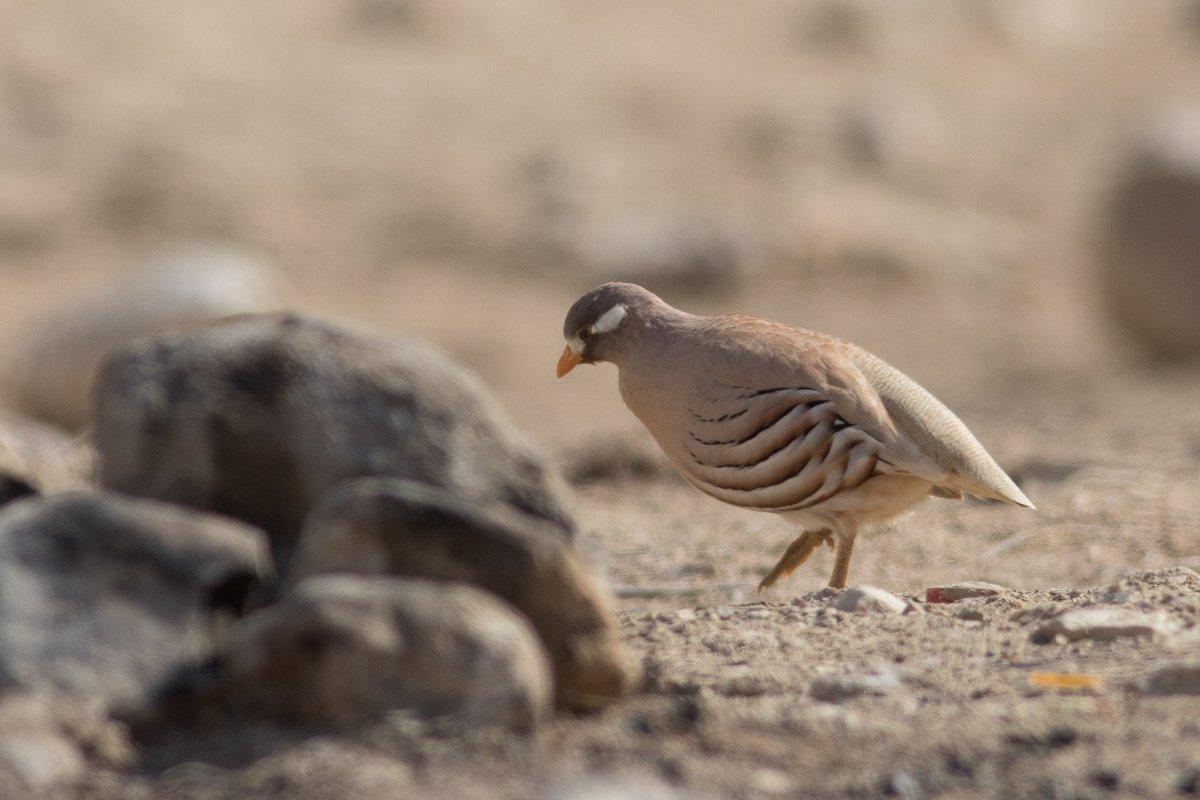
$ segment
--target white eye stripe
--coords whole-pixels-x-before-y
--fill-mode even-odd
[[[627,314],[627,310],[625,304],[619,304],[606,311],[591,327],[592,334],[600,334],[610,332],[619,326]]]

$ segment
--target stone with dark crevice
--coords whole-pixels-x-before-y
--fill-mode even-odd
[[[607,704],[630,688],[634,677],[612,610],[613,600],[554,527],[502,509],[487,508],[421,483],[388,479],[365,479],[346,485],[312,511],[286,578],[289,586],[316,574],[339,572],[383,574],[469,583],[492,592],[522,612],[533,624],[551,657],[559,706],[575,710],[590,710]]]
[[[206,655],[219,620],[242,612],[251,594],[259,590],[272,574],[265,534],[243,523],[155,502],[94,493],[70,492],[12,502],[0,514],[0,683],[5,687],[52,691],[109,705],[136,701],[156,682],[187,662]]]

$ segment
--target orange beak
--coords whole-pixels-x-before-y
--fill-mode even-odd
[[[564,376],[581,363],[582,359],[581,355],[574,353],[568,345],[564,350],[557,364],[556,371],[556,375],[559,379]]]

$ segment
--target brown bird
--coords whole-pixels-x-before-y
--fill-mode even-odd
[[[794,522],[803,531],[759,584],[760,591],[793,572],[822,542],[837,549],[830,587],[844,588],[856,535],[862,525],[890,520],[930,496],[959,499],[965,494],[1027,507],[1035,507],[947,406],[905,375],[853,344],[822,334],[748,316],[697,316],[675,309],[639,285],[609,282],[586,293],[569,309],[563,329],[567,344],[556,369],[560,378],[581,363],[611,362],[618,367],[620,394],[683,477],[704,493],[735,506],[776,513]]]

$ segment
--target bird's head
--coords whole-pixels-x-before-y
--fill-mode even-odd
[[[556,373],[561,378],[581,363],[588,364],[613,360],[630,347],[640,329],[644,328],[648,311],[658,306],[667,307],[662,301],[649,291],[635,284],[614,282],[604,284],[589,291],[575,302],[567,314],[563,331],[567,344],[558,362]]]

